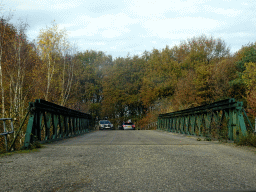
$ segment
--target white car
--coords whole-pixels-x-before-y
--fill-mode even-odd
[[[111,122],[107,120],[100,120],[99,123],[99,130],[108,129],[113,129],[113,124],[109,123]]]
[[[131,122],[126,122],[122,124],[119,128],[119,129],[124,130],[135,130],[135,125]]]

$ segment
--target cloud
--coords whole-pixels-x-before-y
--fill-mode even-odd
[[[106,43],[101,41],[102,42],[95,42],[87,43],[87,45],[99,45],[97,46],[102,45],[106,45]]]
[[[72,23],[66,24],[64,25],[69,26],[74,26],[79,24],[81,26],[85,26],[85,27],[78,29],[74,30],[70,30],[71,37],[72,36],[77,36],[82,35],[91,36],[100,35],[105,38],[112,38],[124,35],[125,34],[130,32],[129,26],[136,23],[137,21],[133,19],[132,19],[125,14],[121,13],[117,14],[109,14],[103,15],[99,17],[93,18],[95,17],[90,17],[86,15],[81,15],[76,18]]]
[[[237,9],[230,9],[218,8],[211,6],[203,6],[206,12],[211,13],[211,12],[214,13],[226,16],[227,17],[235,17],[242,13],[242,11]]]
[[[66,28],[71,41],[74,40],[84,49],[93,49],[107,51],[114,55],[141,52],[154,48],[161,49],[168,45],[172,46],[183,40],[204,34],[224,39],[227,43],[238,47],[256,38],[253,32],[256,23],[255,14],[255,2],[251,0],[236,1],[230,0],[215,1],[211,0],[125,0],[118,1],[110,0],[57,0],[53,1],[49,0],[7,0],[2,4],[6,4],[8,8],[16,9],[13,16],[16,20],[20,18],[27,22],[29,26],[27,33],[30,39],[34,38],[38,35],[39,30],[51,25],[54,19],[61,29]]]
[[[18,10],[49,10],[47,11],[53,10],[57,11],[60,10],[73,8],[77,7],[83,3],[85,1],[79,0],[74,0],[70,1],[64,0],[55,0],[54,2],[51,0],[9,0],[8,4],[12,5],[12,8],[14,4],[15,5],[14,8]]]
[[[254,33],[244,32],[234,32],[226,33],[228,32],[224,33],[226,32],[222,33],[219,33],[219,37],[220,35],[222,39],[228,39],[235,38],[240,39],[251,38],[252,38],[252,40],[255,35]]]
[[[149,0],[151,1],[145,0],[127,0],[125,2],[127,6],[126,10],[124,11],[128,14],[135,15],[146,18],[159,17],[163,16],[168,13],[174,13],[180,15],[185,15],[199,12],[203,9],[200,6],[210,0],[188,0],[184,1],[170,0],[157,0],[159,1],[153,0]]]
[[[78,1],[73,1],[74,0],[67,2],[68,1],[63,2],[57,1],[57,3],[55,4],[50,5],[50,9],[57,10],[63,10],[72,8],[76,8],[77,7],[81,4],[82,4],[82,3]]]
[[[175,39],[183,37],[187,35],[193,36],[193,35],[205,33],[213,29],[220,27],[225,24],[225,22],[221,22],[213,19],[211,19],[200,17],[182,17],[178,18],[169,18],[154,20],[149,20],[145,21],[142,25],[146,28],[148,33],[147,36],[156,36],[160,38],[175,38]]]
[[[131,31],[127,28],[121,29],[117,28],[113,28],[115,29],[108,29],[103,31],[101,35],[103,36],[101,37],[108,38],[114,38],[120,36],[121,36],[126,33],[130,32]]]
[[[94,13],[100,13],[107,12],[111,10],[115,9],[119,7],[119,4],[115,2],[112,2],[108,0],[92,0],[94,1],[90,1],[87,5],[88,6],[86,6],[88,10]]]
[[[94,29],[96,30],[89,30],[86,28],[82,28],[80,29],[68,31],[68,35],[69,33],[71,37],[75,37],[84,36],[84,37],[89,36],[93,36],[97,34],[98,32],[98,30]]]
[[[244,2],[241,3],[241,4],[246,6],[249,5],[248,3]]]

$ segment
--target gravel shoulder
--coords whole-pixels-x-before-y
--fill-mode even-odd
[[[238,147],[231,143],[221,143],[214,141],[196,141],[196,137],[183,135],[161,131],[132,131],[115,130],[111,131],[97,131],[80,136],[48,144],[38,152],[22,154],[16,154],[0,158],[0,191],[244,191],[256,189],[256,149],[247,147]]]

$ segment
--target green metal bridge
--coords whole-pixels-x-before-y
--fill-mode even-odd
[[[235,140],[253,130],[242,107],[242,102],[237,102],[233,98],[206,105],[171,113],[159,114],[157,128],[165,131],[154,130],[122,131],[117,130],[109,131],[98,131],[61,142],[57,142],[41,149],[39,153],[16,154],[0,158],[0,178],[1,191],[51,191],[170,191],[256,191],[255,177],[256,173],[256,162],[255,150],[234,147],[232,144],[224,145],[218,142],[197,141],[195,137],[188,136],[183,134],[206,136],[210,137],[214,136]],[[44,142],[57,140],[82,134],[91,129],[94,122],[90,115],[76,111],[42,100],[37,100],[29,104],[29,111],[22,132],[26,131],[24,143],[24,134],[21,138],[26,148],[35,145],[34,141]],[[12,134],[18,135],[20,129],[13,132],[10,125],[3,135]],[[2,119],[6,124],[11,123],[12,119]],[[157,125],[153,123],[146,128],[152,128]],[[182,134],[174,134],[166,131],[176,132]]]
[[[17,137],[20,132],[26,118],[29,117],[26,130],[25,139],[23,148],[28,148],[33,142],[38,141],[42,143],[52,141],[59,140],[65,138],[82,134],[89,131],[92,127],[93,123],[91,115],[77,111],[61,106],[55,104],[38,98],[35,102],[29,102],[29,110],[14,138],[10,146],[9,151],[13,146]]]
[[[167,130],[165,131],[175,132],[183,134],[194,135],[209,137],[215,136],[220,139],[239,140],[240,135],[247,136],[248,131],[252,132],[253,128],[251,123],[247,116],[243,107],[243,102],[239,102],[232,98],[213,103],[208,105],[201,106],[179,111],[170,113],[160,114],[158,117],[158,123],[157,128],[161,130]]]
[[[151,126],[157,126],[157,129],[184,134],[202,136],[210,138],[214,137],[220,139],[239,140],[241,135],[246,136],[248,132],[252,132],[253,128],[243,108],[243,103],[232,98],[213,103],[209,105],[201,106],[175,112],[162,114],[158,115],[158,122]],[[58,140],[68,137],[79,135],[89,131],[93,126],[94,122],[91,115],[77,111],[69,109],[41,99],[38,99],[34,102],[29,102],[29,110],[18,131],[14,131],[12,126],[12,131],[5,131],[0,134],[6,136],[6,147],[7,147],[7,134],[15,133],[14,139],[11,143],[9,148],[5,148],[7,151],[13,148],[15,141],[21,130],[26,118],[29,117],[27,125],[23,148],[27,148],[36,141],[42,142],[46,142]],[[3,119],[3,124],[5,128],[5,120],[11,120],[11,125],[13,120],[9,118],[7,119]]]

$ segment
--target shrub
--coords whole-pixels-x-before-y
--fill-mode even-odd
[[[256,147],[256,135],[253,133],[248,133],[248,135],[246,136],[240,136],[239,140],[235,142],[237,145],[241,145],[250,146]]]

